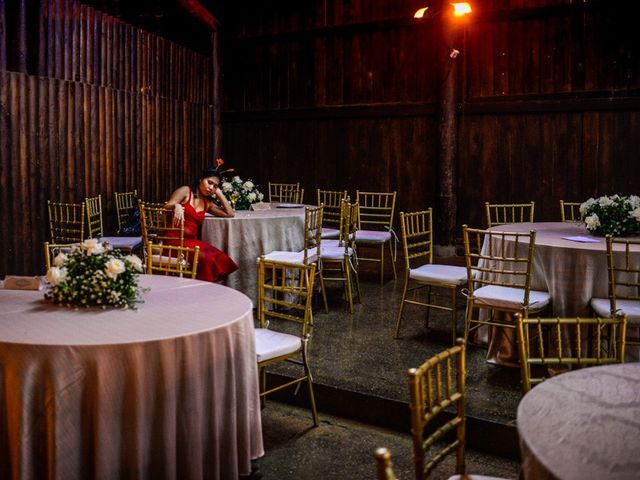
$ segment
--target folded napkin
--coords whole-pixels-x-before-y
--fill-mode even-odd
[[[600,243],[600,240],[592,238],[593,237],[579,236],[570,236],[566,237],[561,237],[564,239],[577,242],[586,243]]]

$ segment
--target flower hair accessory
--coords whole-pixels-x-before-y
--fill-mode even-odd
[[[221,158],[217,158],[215,161],[215,169],[221,176],[227,173],[230,173],[235,172],[235,168],[230,168],[222,170],[221,168],[225,161]]]

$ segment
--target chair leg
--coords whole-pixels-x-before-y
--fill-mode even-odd
[[[398,279],[397,278],[396,267],[394,258],[393,254],[392,245],[392,240],[390,241],[389,242],[390,256],[393,270],[394,274],[394,280]]]
[[[266,390],[266,368],[264,367],[260,367],[259,370],[259,389],[260,393],[265,392]],[[260,404],[261,408],[264,408],[266,403],[266,396],[262,395],[260,395]]]
[[[452,305],[452,345],[456,345],[457,329],[457,307],[456,303],[457,295],[456,297],[457,289],[458,288],[454,287],[451,289],[452,293],[452,299],[451,297]]]
[[[470,300],[467,301],[465,316],[465,320],[464,337],[465,343],[468,343],[468,338],[470,326],[471,316],[472,318],[473,306],[473,302]]]
[[[381,282],[381,286],[385,285],[384,284],[384,244],[381,244],[380,264],[381,264],[380,268]]]
[[[432,287],[431,285],[427,285],[427,303],[431,305],[432,299]],[[431,307],[427,307],[426,317],[425,322],[425,329],[429,329],[429,323],[430,317]],[[417,291],[416,294],[417,296]]]
[[[329,313],[326,292],[322,270],[320,270],[319,279],[320,277],[320,286],[324,304],[325,312],[325,313]]]
[[[401,322],[402,316],[404,311],[406,295],[408,290],[409,279],[408,274],[405,277],[405,282],[401,301],[399,311],[397,317],[396,327],[393,336],[394,338],[398,338]]]
[[[313,381],[312,377],[308,363],[307,351],[307,347],[308,343],[305,341],[303,345],[302,352],[303,367],[307,381],[309,397],[310,404],[314,425],[316,428],[319,424],[318,414],[317,412],[314,393],[313,385]]]
[[[345,281],[345,293],[346,297],[349,307],[349,312],[353,315],[353,298],[351,280],[351,273],[350,266],[347,260],[343,260],[342,265],[343,273]]]

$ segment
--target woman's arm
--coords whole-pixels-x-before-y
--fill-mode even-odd
[[[215,205],[214,203],[210,202],[207,211],[214,216],[231,218],[235,216],[235,212],[222,192],[220,188],[217,188],[214,194],[220,202],[222,206],[222,208]]]
[[[189,191],[189,186],[182,186],[175,190],[172,194],[169,199],[165,204],[165,208],[174,208],[174,225],[181,225],[184,221],[184,209],[181,204],[188,199]]]

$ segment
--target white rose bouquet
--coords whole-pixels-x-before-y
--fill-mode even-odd
[[[248,210],[251,204],[262,201],[264,196],[258,189],[256,185],[250,180],[244,181],[238,176],[234,176],[231,180],[223,179],[221,189],[223,193],[235,210]]]
[[[581,216],[584,220],[586,227],[593,235],[600,236],[604,236],[608,235],[615,236],[635,235],[640,233],[640,197],[635,195],[623,196],[617,194],[612,196],[602,196],[597,199],[591,198],[581,204],[580,209]]]
[[[127,255],[120,251],[111,249],[108,243],[101,243],[95,239],[88,239],[66,253],[59,253],[54,260],[54,265],[47,272],[48,289],[45,298],[59,304],[78,307],[109,306],[124,308],[135,308],[137,303],[141,302],[141,290],[138,286],[138,276],[143,270],[142,260],[137,255]]]

